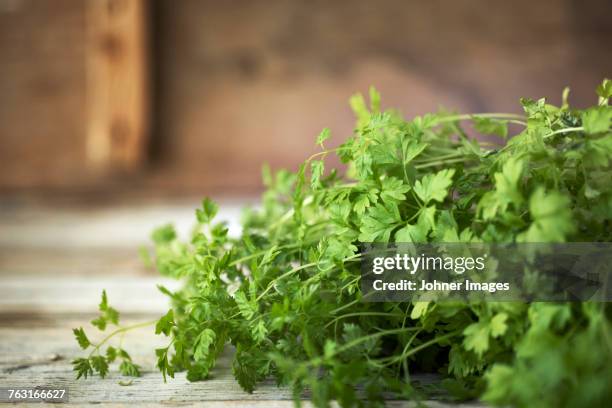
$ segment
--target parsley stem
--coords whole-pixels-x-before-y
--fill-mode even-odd
[[[149,321],[128,326],[120,327],[109,334],[98,343],[94,345],[94,347],[88,356],[90,357],[97,351],[109,340],[116,335],[122,333],[139,328],[150,326],[156,324],[157,320],[152,320],[154,321]]]
[[[420,169],[426,168],[429,167],[433,167],[441,165],[450,164],[467,161],[473,159],[469,157],[461,157],[463,158],[459,158],[450,160],[445,160],[430,162],[420,165],[415,165],[415,168]]]
[[[272,280],[268,285],[264,291],[256,298],[256,302],[259,302],[264,295],[272,289],[274,285],[277,281],[293,274],[299,271],[310,267],[315,266],[319,263],[317,262],[312,262],[310,263],[304,264],[294,268]]]
[[[333,355],[336,355],[360,344],[366,341],[378,338],[387,335],[418,330],[421,330],[421,328],[413,327],[408,328],[402,328],[383,330],[375,333],[360,337],[349,342],[339,347],[334,351]],[[309,364],[313,365],[317,365],[321,362],[321,358],[319,357],[310,361]],[[438,339],[442,340],[442,337]]]
[[[546,139],[556,135],[559,134],[567,133],[584,131],[584,127],[569,127],[567,128],[559,129],[551,132],[543,136],[542,139]],[[498,151],[502,152],[511,147],[515,145],[507,144],[504,147]]]
[[[253,253],[250,254],[241,258],[235,260],[230,263],[229,262],[229,266],[234,266],[243,262],[262,255],[266,254],[270,250],[268,247],[267,249]],[[297,247],[300,245],[294,244],[285,244],[287,245],[282,245],[277,247],[277,249],[288,249],[290,248]]]
[[[268,292],[272,289],[274,285],[277,281],[293,274],[299,271],[310,267],[317,266],[319,262],[312,262],[310,263],[304,264],[296,267],[281,275],[275,278],[271,281],[263,292],[256,298],[256,303]],[[361,254],[356,254],[341,260],[344,262],[357,258],[361,257]]]
[[[271,250],[268,247],[267,249],[260,251],[252,253],[248,255],[235,260],[229,263],[229,266],[233,266],[237,265],[241,263],[265,254]],[[296,249],[304,245],[308,245],[314,243],[320,242],[320,238],[315,240],[300,243],[292,244],[279,245],[276,249]],[[328,226],[322,223],[310,225],[312,228],[324,226],[326,227]]]
[[[438,123],[452,122],[457,121],[468,120],[472,120],[476,117],[490,118],[509,119],[525,119],[524,115],[505,113],[479,113],[475,114],[465,114],[455,115],[443,117],[437,120]]]
[[[340,292],[342,292],[348,287],[354,283],[361,279],[361,275],[358,275],[348,283],[343,286],[340,290]]]
[[[421,330],[418,330],[412,335],[406,344],[403,350],[401,355],[404,355],[412,344],[415,339],[421,332]],[[399,372],[401,365],[398,365],[397,372],[399,376]],[[404,360],[402,361],[405,366],[406,360],[407,359],[402,359]],[[405,373],[407,373],[408,372],[407,367],[403,367],[405,368]]]
[[[545,139],[553,136],[558,134],[567,133],[573,132],[584,131],[584,127],[571,127],[567,128],[559,129],[548,134],[542,137]]]
[[[506,121],[509,123],[517,124],[523,126],[527,127],[527,123],[523,121],[520,120],[510,119]]]
[[[360,298],[356,298],[352,301],[342,306],[331,311],[330,314],[334,314],[340,311],[350,307],[366,298],[376,292],[372,291],[364,295]]]
[[[311,161],[315,158],[319,156],[324,156],[328,154],[333,152],[337,152],[342,150],[346,150],[348,148],[346,147],[341,146],[333,149],[324,150],[320,152],[318,152],[310,156],[305,162],[306,163],[310,162]]]
[[[348,313],[337,317],[327,323],[324,327],[326,328],[337,321],[345,318],[361,316],[387,316],[402,317],[403,315],[395,313],[383,312],[355,312],[351,313]]]
[[[435,344],[460,334],[464,329],[459,329],[441,336],[435,337],[428,341],[403,353],[399,356],[389,356],[378,360],[381,361],[385,361],[389,360],[389,363],[386,363],[386,365],[390,365],[403,360],[417,353],[422,350]]]
[[[337,354],[339,352],[345,351],[363,342],[387,335],[394,334],[398,334],[404,332],[410,331],[421,330],[422,329],[415,327],[404,328],[406,327],[402,328],[384,330],[361,337],[354,340],[343,345],[336,350]]]
[[[274,223],[270,225],[269,229],[272,230],[287,221],[292,217],[295,212],[295,211],[294,207],[288,211],[282,216]],[[313,202],[314,198],[313,196],[307,196],[301,204],[305,206],[310,204]]]
[[[454,158],[459,157],[463,157],[466,155],[463,153],[458,153],[455,151],[456,152],[445,155],[441,155],[433,157],[425,158],[421,160],[415,160],[415,163],[421,164],[434,161],[438,161],[446,159]]]

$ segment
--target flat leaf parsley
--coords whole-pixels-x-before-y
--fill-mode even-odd
[[[581,111],[570,108],[566,89],[561,108],[540,100],[521,100],[525,115],[490,113],[467,115],[442,112],[405,120],[394,111],[381,111],[380,95],[372,88],[368,102],[359,94],[349,101],[358,118],[355,132],[336,148],[325,147],[333,134],[325,128],[315,141],[323,150],[310,157],[296,172],[264,170],[265,191],[261,209],[245,211],[241,237],[228,237],[226,224],[216,221],[217,206],[207,198],[196,212],[197,227],[188,243],[180,240],[171,225],[154,231],[155,263],[161,274],[185,280],[184,288],[176,293],[160,288],[172,301],[172,309],[155,323],[155,332],[168,337],[168,345],[155,351],[163,378],[185,370],[190,381],[206,379],[227,343],[235,349],[232,371],[241,387],[251,393],[260,381],[272,377],[278,384],[291,387],[297,402],[307,389],[316,406],[327,406],[333,399],[343,406],[382,404],[385,397],[421,399],[434,390],[411,383],[411,372],[421,371],[441,373],[447,393],[461,399],[477,398],[505,406],[603,406],[612,399],[612,309],[610,303],[487,303],[415,302],[373,303],[361,302],[359,241],[394,242],[608,242],[612,240],[612,108],[608,105],[612,87],[608,79],[597,88],[598,105]],[[80,328],[73,330],[78,344],[91,354],[73,361],[77,377],[106,376],[112,361],[119,360],[124,375],[138,375],[140,371],[125,350],[108,345],[114,336],[138,326],[121,326],[118,312],[111,308],[103,291],[99,317],[91,323],[102,331],[113,330],[99,342]],[[324,169],[327,156],[336,154],[345,165],[345,171]],[[478,140],[478,133],[499,136],[499,144]]]

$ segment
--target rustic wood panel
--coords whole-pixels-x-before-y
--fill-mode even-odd
[[[59,0],[55,1],[0,1],[0,187],[36,186],[45,185],[69,185],[82,178],[86,162],[84,153],[85,145],[85,87],[85,48],[82,40],[85,24],[85,18],[82,0]]]
[[[95,0],[86,2],[87,68],[86,94],[87,98],[87,158],[89,163],[98,170],[115,171],[127,171],[137,169],[145,158],[149,126],[149,69],[148,50],[149,0]]]
[[[49,0],[34,1],[12,0],[0,2],[0,191],[34,187],[79,188],[107,185],[115,180],[126,181],[125,172],[136,169],[146,157],[146,138],[148,131],[148,106],[151,97],[147,90],[149,65],[146,41],[149,35],[147,6],[151,3],[144,0]]]

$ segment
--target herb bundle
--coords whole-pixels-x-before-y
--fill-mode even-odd
[[[178,293],[159,288],[172,299],[172,308],[156,323],[155,332],[169,337],[168,347],[155,350],[163,378],[184,369],[190,381],[205,379],[228,342],[234,346],[233,373],[244,390],[251,392],[262,379],[274,377],[280,385],[292,387],[297,402],[306,390],[317,406],[326,406],[334,399],[343,406],[384,404],[384,398],[422,399],[435,390],[418,388],[410,379],[411,372],[438,372],[445,378],[441,384],[451,396],[461,399],[480,398],[490,403],[517,406],[601,406],[612,397],[612,308],[608,303],[430,302],[367,303],[361,301],[358,242],[607,242],[612,240],[612,133],[610,129],[612,81],[606,80],[598,88],[599,104],[582,111],[570,108],[565,91],[560,108],[539,100],[521,100],[525,115],[499,114],[457,115],[446,111],[405,120],[395,111],[381,111],[379,94],[371,88],[368,105],[360,94],[349,100],[358,120],[354,134],[337,148],[325,149],[330,130],[323,130],[316,140],[323,150],[309,158],[296,172],[263,170],[265,191],[261,209],[245,211],[241,237],[228,237],[226,224],[215,221],[217,206],[207,198],[196,211],[197,227],[189,243],[180,241],[171,225],[157,229],[153,235],[159,273],[186,281]],[[112,335],[131,329],[120,325],[118,313],[108,305],[104,292],[100,317],[91,322],[101,330],[116,324],[116,330],[99,343],[91,344],[82,328],[74,330],[81,348],[93,350],[89,357],[74,360],[77,376],[107,375],[109,363],[119,359],[122,374],[139,375],[139,370],[125,350],[105,346]],[[325,157],[336,153],[346,165],[346,172],[325,171]],[[503,147],[469,137],[475,133],[510,139]]]

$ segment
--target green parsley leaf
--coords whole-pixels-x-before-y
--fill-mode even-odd
[[[466,349],[473,351],[479,356],[482,356],[484,352],[489,349],[489,342],[490,328],[487,321],[481,321],[483,322],[473,323],[465,328],[463,332],[465,337],[463,343]]]
[[[194,351],[194,358],[196,361],[203,360],[207,359],[209,354],[209,350],[211,346],[214,343],[216,336],[213,330],[207,328],[207,329],[202,330],[195,340]]]
[[[139,377],[141,376],[140,367],[137,365],[128,360],[123,360],[121,364],[120,363],[119,371],[120,371],[122,375],[134,377]]]
[[[174,228],[171,224],[167,224],[154,230],[152,234],[152,239],[154,243],[159,245],[166,244],[171,242],[177,238],[176,233]]]
[[[612,97],[612,81],[608,79],[604,79],[602,83],[597,87],[596,92],[597,94],[600,98],[600,103],[601,105],[604,101],[607,105],[607,101]]]
[[[315,189],[319,188],[321,184],[320,183],[321,176],[323,175],[324,169],[324,164],[322,160],[313,160],[311,163],[311,186],[314,190]]]
[[[76,378],[77,380],[82,377],[86,379],[89,376],[93,376],[94,372],[89,359],[87,358],[78,358],[72,361],[73,369],[77,374]]]
[[[404,184],[401,180],[394,177],[390,177],[381,181],[381,188],[380,197],[383,202],[387,202],[400,201],[405,200],[405,193],[410,191],[410,186]]]
[[[473,116],[474,126],[477,131],[484,134],[489,135],[496,135],[501,137],[506,138],[508,134],[508,130],[507,121],[495,119],[485,117]]]
[[[82,327],[73,329],[73,332],[77,341],[79,345],[82,349],[87,349],[91,344],[91,343],[87,337]]]
[[[108,374],[109,368],[108,364],[105,357],[103,356],[94,356],[90,358],[92,369],[99,374],[101,378],[103,378]]]
[[[524,242],[561,242],[565,241],[566,236],[575,229],[573,217],[571,212],[569,199],[557,192],[552,191],[547,192],[542,188],[538,188],[531,196],[529,202],[529,210],[533,221],[529,228],[523,233],[519,234],[517,240]]]
[[[417,181],[414,186],[414,191],[422,201],[426,204],[433,200],[435,201],[442,202],[448,193],[448,190],[452,183],[452,179],[455,172],[455,169],[445,169],[433,174],[427,174],[422,179]]]
[[[118,353],[117,349],[111,346],[110,345],[107,349],[106,354],[106,358],[109,363],[111,363],[115,361],[117,357]]]
[[[331,132],[329,128],[324,128],[319,134],[317,137],[316,144],[320,146],[322,148],[324,148],[324,141],[325,141],[331,137]]]
[[[156,324],[155,329],[155,334],[159,334],[163,333],[164,335],[168,336],[175,325],[174,318],[174,312],[171,308],[167,313],[167,314],[161,317]]]
[[[492,337],[499,337],[506,333],[508,327],[506,323],[508,316],[505,312],[496,314],[491,320],[490,327]]]
[[[401,221],[399,211],[396,205],[392,203],[384,205],[377,204],[376,206],[370,208],[367,213],[363,218],[362,225],[360,231],[359,240],[363,242],[388,242],[393,230],[398,224]]]
[[[206,197],[202,202],[202,207],[196,210],[196,217],[199,222],[205,224],[210,222],[214,218],[218,211],[218,206],[213,201]]]
[[[167,382],[167,375],[174,379],[174,368],[170,363],[168,357],[168,347],[164,348],[159,348],[155,350],[157,358],[157,366],[161,373],[165,382]]]
[[[605,132],[610,129],[612,118],[612,107],[606,106],[597,107],[591,108],[583,112],[581,117],[584,129],[587,134],[596,134]]]

